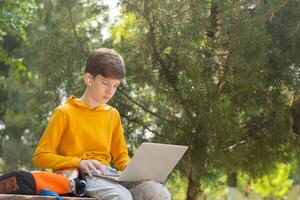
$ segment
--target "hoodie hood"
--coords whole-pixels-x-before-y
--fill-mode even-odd
[[[101,104],[95,108],[92,108],[82,100],[81,99],[74,96],[71,96],[67,99],[66,104],[70,104],[74,106],[78,107],[82,109],[95,112],[102,111],[106,111],[112,108],[112,107],[106,104]]]

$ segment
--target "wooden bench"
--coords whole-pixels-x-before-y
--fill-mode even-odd
[[[54,200],[57,198],[53,197],[44,196],[34,195],[14,195],[4,194],[0,194],[0,200]],[[63,200],[96,200],[95,198],[81,197],[62,197]]]

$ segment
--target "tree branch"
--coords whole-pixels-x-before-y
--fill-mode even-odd
[[[238,143],[231,145],[230,146],[225,148],[224,151],[232,151],[237,147],[241,145],[246,143],[248,140],[246,139],[244,140],[238,142]]]
[[[131,117],[124,115],[120,115],[125,118],[129,121],[133,123],[135,123],[141,125],[141,126],[157,136],[162,137],[162,135],[155,131],[151,129],[147,126],[145,126],[143,122],[135,118],[131,118]]]
[[[174,19],[179,17],[183,15],[188,12],[191,8],[189,5],[188,8],[182,12],[175,15],[173,15],[171,19]]]
[[[168,121],[167,122],[175,127],[180,130],[184,131],[185,129],[182,127],[181,127],[176,123],[169,119],[167,119],[163,117],[156,112],[152,111],[144,106],[140,103],[135,100],[123,90],[119,88],[118,90],[120,91],[121,95],[122,95],[132,102],[133,103],[138,106],[146,112],[147,112],[156,117],[164,121]]]
[[[160,65],[163,71],[167,81],[169,82],[174,90],[177,91],[177,88],[175,83],[176,77],[173,77],[170,72],[169,67],[166,62],[162,59],[160,55],[156,44],[155,35],[154,33],[155,29],[153,24],[150,19],[149,15],[149,11],[147,6],[145,6],[145,18],[149,26],[149,38],[151,46],[152,52],[153,57],[155,61],[157,61]]]
[[[177,77],[171,73],[170,68],[170,66],[166,63],[164,59],[161,58],[158,48],[156,44],[155,35],[155,29],[153,23],[154,22],[151,22],[149,15],[149,11],[147,6],[145,6],[145,18],[148,23],[149,27],[149,38],[151,46],[153,59],[160,64],[161,67],[164,75],[168,83],[170,83],[171,86],[176,93],[176,98],[183,107],[186,112],[191,116],[191,114],[188,108],[189,108],[189,106],[188,99],[184,98],[177,88],[176,83]]]
[[[71,9],[69,5],[69,3],[67,3],[67,7],[66,5],[68,11],[71,22],[74,35],[79,44],[81,49],[82,49],[82,51],[86,53],[84,46],[84,44],[80,39],[78,35],[76,30],[76,26],[74,21]]]

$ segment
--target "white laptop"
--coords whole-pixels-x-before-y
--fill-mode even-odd
[[[118,177],[114,176],[100,176],[106,178],[120,182],[134,181],[153,180],[159,182],[164,182],[170,173],[184,154],[188,148],[187,146],[166,144],[152,143],[145,142],[140,146],[124,170]]]

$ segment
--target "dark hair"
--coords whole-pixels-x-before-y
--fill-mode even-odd
[[[100,48],[92,51],[92,52],[89,56],[86,62],[85,69],[85,73],[90,73],[95,77],[100,74],[101,75],[107,78],[114,78],[121,79],[125,76],[126,72],[124,62],[122,58],[115,50],[106,48]]]

